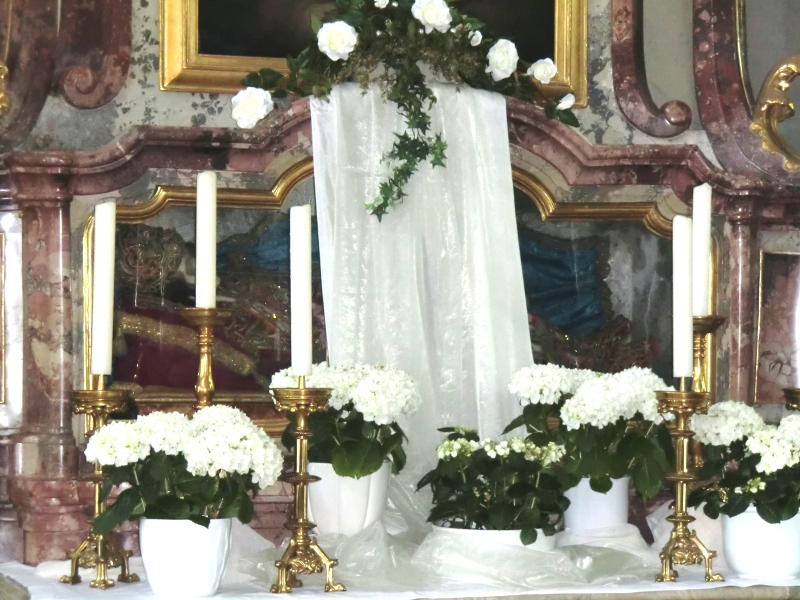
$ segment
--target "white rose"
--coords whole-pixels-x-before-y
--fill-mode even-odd
[[[375,0],[375,6],[378,8],[382,9],[387,7],[388,6],[389,0]]]
[[[412,15],[425,26],[425,33],[430,33],[435,29],[443,33],[448,31],[452,18],[450,9],[445,0],[415,0],[412,10]]]
[[[326,23],[320,29],[317,35],[319,49],[333,61],[346,60],[354,49],[358,41],[358,35],[355,29],[351,26],[343,21],[338,21],[331,23]]]
[[[263,118],[274,109],[274,103],[269,91],[258,88],[249,87],[235,94],[231,102],[232,106],[232,117],[240,128],[252,128]]]
[[[501,39],[495,43],[489,51],[487,56],[489,65],[485,71],[491,74],[494,81],[499,81],[508,77],[516,70],[519,58],[517,50],[514,44],[510,40]]]
[[[571,93],[564,96],[558,103],[556,107],[557,110],[567,110],[571,108],[575,103],[576,97]]]
[[[541,59],[532,64],[526,73],[529,76],[531,76],[544,84],[549,84],[551,80],[557,73],[557,67],[550,57],[545,59]]]
[[[473,31],[470,35],[469,39],[471,46],[475,47],[479,45],[482,41],[482,33],[479,31]]]

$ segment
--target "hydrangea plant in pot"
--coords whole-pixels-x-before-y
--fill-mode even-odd
[[[231,520],[236,517],[245,524],[253,518],[254,510],[251,495],[275,483],[283,465],[283,457],[276,444],[241,411],[225,406],[212,406],[198,411],[191,420],[178,413],[154,413],[130,422],[113,422],[97,430],[89,439],[85,452],[87,460],[100,463],[107,478],[101,492],[104,499],[116,485],[127,485],[107,511],[97,516],[93,526],[96,533],[105,534],[126,520],[139,520],[141,553],[148,580],[155,594],[163,598],[206,596],[215,593],[223,574],[230,545]]]
[[[438,465],[419,481],[418,490],[430,485],[433,495],[433,506],[427,520],[448,530],[457,530],[456,535],[475,538],[474,543],[489,541],[528,545],[539,550],[552,550],[555,544],[554,536],[569,502],[563,494],[562,478],[558,465],[565,452],[564,447],[552,442],[540,446],[519,436],[501,441],[488,439],[480,440],[475,431],[463,428],[444,428],[439,431],[449,434],[437,449]]]
[[[783,418],[778,426],[767,425],[753,408],[742,403],[728,401],[710,406],[707,414],[692,416],[691,428],[703,446],[705,462],[698,474],[708,483],[690,493],[689,504],[696,507],[702,504],[705,514],[713,519],[722,515],[723,547],[728,566],[740,576],[746,578],[788,579],[800,575],[800,452],[800,415],[793,414]]]
[[[397,420],[415,412],[421,403],[416,381],[401,370],[361,364],[347,367],[323,364],[313,365],[312,374],[305,379],[308,387],[328,388],[332,389],[328,410],[310,414],[309,423],[312,435],[309,441],[309,473],[322,479],[309,488],[309,510],[319,532],[353,535],[380,518],[386,503],[391,472],[398,474],[405,465],[406,457],[403,447],[405,435]],[[271,387],[297,387],[297,381],[289,368],[273,375]],[[289,449],[295,445],[292,415],[283,436],[283,444]]]
[[[524,406],[522,414],[510,423],[505,432],[510,432],[522,426],[526,428],[529,440],[541,444],[552,441],[565,445],[564,469],[569,477],[566,494],[572,503],[565,515],[565,527],[574,530],[593,529],[626,525],[628,521],[629,486],[632,479],[635,490],[646,500],[658,493],[662,488],[672,450],[672,443],[657,407],[656,391],[668,389],[666,383],[649,369],[634,367],[615,374],[602,374],[548,364],[524,368],[515,374],[508,389],[518,396]]]

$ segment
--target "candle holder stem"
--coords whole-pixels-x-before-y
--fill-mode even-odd
[[[96,568],[95,578],[89,583],[91,588],[106,589],[115,585],[114,581],[108,577],[108,569],[117,567],[121,569],[118,581],[128,583],[139,582],[139,576],[129,572],[128,560],[132,553],[124,550],[113,533],[106,535],[99,535],[91,531],[74,552],[68,553],[67,557],[71,562],[69,575],[61,576],[60,583],[75,584],[82,582],[78,572],[79,568]],[[103,389],[102,377],[97,390],[80,390],[72,392],[73,409],[76,414],[86,415],[87,431],[87,438],[107,423],[109,414],[122,411],[126,406],[128,399],[127,393],[123,391]],[[94,514],[95,518],[106,510],[106,502],[102,499],[102,486],[104,479],[102,467],[99,463],[95,463],[91,479],[94,485]]]
[[[311,434],[308,424],[308,417],[311,412],[325,410],[332,390],[320,388],[305,388],[305,377],[300,377],[298,388],[275,388],[271,390],[278,410],[296,414],[296,426],[294,434],[296,439],[296,469],[294,474],[282,475],[281,479],[294,485],[294,515],[286,522],[286,528],[293,532],[282,558],[274,563],[278,569],[278,580],[271,588],[271,593],[291,593],[293,588],[302,587],[302,583],[296,575],[318,573],[324,571],[326,576],[325,592],[345,591],[345,586],[334,582],[334,568],[339,561],[329,558],[309,533],[316,525],[308,520],[308,485],[320,479],[308,473],[308,440]]]
[[[661,572],[656,578],[656,582],[674,582],[678,575],[672,566],[705,563],[705,580],[709,582],[723,581],[723,576],[713,573],[712,562],[717,552],[708,549],[699,539],[694,531],[689,531],[689,524],[695,520],[688,512],[687,500],[690,486],[696,479],[694,471],[690,468],[689,453],[690,441],[694,434],[689,429],[689,420],[692,414],[702,414],[706,412],[710,397],[708,393],[684,391],[685,381],[682,377],[682,390],[657,392],[660,413],[671,413],[676,416],[669,433],[675,438],[676,460],[676,471],[666,477],[675,484],[675,499],[673,505],[673,514],[666,518],[674,525],[671,537],[659,555],[662,562]]]
[[[213,335],[214,327],[224,324],[231,316],[231,311],[217,308],[203,308],[186,307],[179,309],[180,314],[198,331],[199,359],[198,375],[195,390],[196,403],[195,410],[199,410],[212,404],[215,392],[212,367],[213,359]]]

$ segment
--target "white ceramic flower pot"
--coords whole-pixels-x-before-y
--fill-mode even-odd
[[[800,576],[800,514],[788,520],[775,524],[768,523],[759,516],[754,506],[750,506],[744,513],[731,518],[726,515],[722,516],[723,548],[728,567],[742,578],[768,580],[792,579]]]
[[[542,530],[537,530],[537,538],[535,542],[527,546],[523,545],[520,539],[520,530],[505,530],[501,531],[495,530],[463,529],[442,527],[434,525],[434,535],[447,536],[466,547],[473,546],[482,546],[486,544],[497,544],[523,547],[540,551],[551,551],[555,549],[556,541],[556,536],[545,536]]]
[[[340,534],[348,536],[355,535],[379,519],[383,513],[388,499],[388,489],[391,473],[391,464],[387,460],[378,471],[368,476],[358,479],[343,477],[336,474],[331,464],[323,463],[309,463],[308,470],[310,474],[322,478],[318,481],[309,486],[309,515],[319,534]]]
[[[577,486],[566,491],[565,495],[570,501],[570,505],[564,515],[565,528],[576,531],[606,528],[626,525],[628,521],[630,477],[624,477],[620,479],[612,479],[612,488],[605,494],[598,493],[591,489],[588,478],[583,478]]]
[[[166,520],[141,518],[139,535],[141,555],[149,584],[157,597],[170,600],[211,596],[215,594],[223,577],[231,543],[231,519],[214,519],[207,529],[188,520]]]

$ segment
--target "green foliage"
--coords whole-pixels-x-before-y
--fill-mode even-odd
[[[107,466],[103,469],[107,479],[101,490],[101,498],[106,499],[113,488],[122,484],[130,484],[128,488],[121,492],[114,503],[104,512],[95,518],[93,527],[95,534],[108,534],[118,525],[128,520],[137,520],[142,517],[158,519],[187,519],[207,527],[210,519],[235,517],[245,524],[252,519],[254,512],[252,498],[258,490],[251,477],[231,473],[224,477],[196,476],[188,472],[185,458],[181,455],[174,456],[152,451],[147,458],[134,464],[120,467]]]
[[[334,83],[357,82],[365,89],[371,83],[378,84],[387,100],[395,103],[406,121],[406,130],[398,135],[391,149],[383,155],[383,160],[390,168],[390,174],[380,183],[378,196],[366,205],[379,221],[389,209],[403,202],[406,195],[403,189],[422,163],[429,160],[433,167],[445,167],[447,146],[440,134],[431,133],[432,124],[429,112],[436,99],[419,66],[424,64],[434,78],[499,93],[542,105],[549,116],[571,126],[578,126],[578,121],[572,110],[556,110],[557,100],[545,94],[533,78],[522,75],[530,64],[520,61],[519,72],[497,83],[486,72],[488,50],[498,39],[484,28],[484,23],[451,7],[452,22],[448,33],[434,31],[427,35],[410,12],[414,0],[399,0],[383,9],[377,8],[371,0],[337,0],[334,9],[321,20],[317,17],[311,18],[310,27],[316,34],[325,22],[345,21],[358,31],[358,44],[346,61],[331,61],[314,43],[295,57],[287,57],[289,73],[285,78],[270,68],[248,74],[241,83],[246,86],[267,89],[277,98],[289,94],[327,98]],[[479,30],[483,33],[482,42],[475,47],[470,44],[471,33]]]
[[[398,474],[406,465],[406,455],[402,445],[407,438],[398,424],[378,425],[371,421],[365,421],[362,414],[354,408],[351,401],[339,410],[329,407],[327,411],[311,413],[308,423],[312,433],[309,443],[309,462],[331,463],[337,475],[359,479],[379,470],[385,459],[391,460],[393,473]],[[289,423],[282,436],[282,443],[288,449],[295,448],[296,439],[294,433],[296,426],[294,415],[289,414]]]
[[[724,514],[732,517],[742,513],[753,504],[762,519],[769,523],[778,523],[794,517],[800,507],[800,465],[785,467],[767,476],[755,469],[762,457],[758,454],[747,454],[744,440],[739,440],[728,446],[703,446],[705,462],[697,474],[706,483],[693,491],[688,500],[690,506],[696,507],[704,503],[704,513],[712,519]]]
[[[506,456],[491,457],[482,447],[469,454],[440,459],[435,469],[431,470],[418,482],[417,490],[430,485],[433,495],[433,507],[428,518],[428,522],[441,523],[453,528],[503,530],[521,530],[520,539],[526,546],[536,541],[538,528],[548,535],[553,535],[570,501],[563,495],[563,472],[555,465],[543,466],[538,462],[527,460],[522,453],[512,451]],[[439,430],[448,434],[446,439],[479,441],[475,431],[454,428],[444,428]]]

